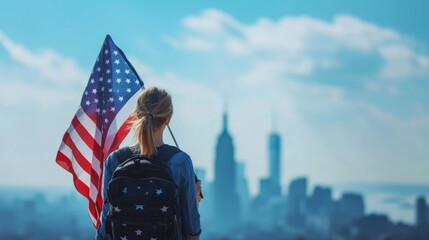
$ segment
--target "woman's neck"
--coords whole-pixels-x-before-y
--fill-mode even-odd
[[[155,147],[158,147],[164,144],[163,139],[163,131],[154,131],[153,135],[154,134],[153,138],[154,136],[154,141]]]

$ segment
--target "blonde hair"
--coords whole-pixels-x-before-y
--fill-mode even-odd
[[[134,122],[133,127],[135,131],[135,135],[142,155],[153,156],[157,155],[153,132],[161,128],[166,121],[173,115],[173,108],[170,94],[163,89],[156,87],[149,87],[142,92],[138,99],[134,113],[137,118]]]

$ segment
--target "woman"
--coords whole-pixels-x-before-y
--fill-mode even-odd
[[[163,132],[165,128],[169,123],[171,119],[173,111],[171,96],[163,89],[155,87],[151,87],[144,90],[138,99],[137,105],[134,112],[137,118],[133,126],[138,145],[135,149],[135,153],[151,157],[155,157],[171,146],[163,143]],[[167,163],[173,179],[179,190],[179,202],[178,206],[179,210],[178,229],[177,228],[178,239],[198,239],[201,232],[200,225],[200,216],[198,210],[198,204],[200,200],[200,194],[197,194],[197,187],[195,181],[195,175],[192,162],[189,156],[185,152],[181,151],[174,154]],[[110,239],[110,237],[106,232],[106,219],[109,206],[107,194],[107,187],[113,173],[118,165],[126,159],[118,159],[118,155],[115,151],[107,157],[104,167],[103,186],[103,194],[105,200],[102,211],[101,224],[96,233],[96,239]]]

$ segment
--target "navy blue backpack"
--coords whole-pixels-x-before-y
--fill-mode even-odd
[[[109,202],[108,221],[108,231],[114,240],[132,240],[136,239],[153,240],[166,240],[177,239],[177,219],[179,218],[178,203],[178,197],[179,191],[170,174],[167,163],[173,155],[181,151],[177,148],[172,146],[166,145],[163,150],[155,158],[139,155],[137,149],[128,147],[120,149],[115,153],[120,163],[114,172],[107,188]]]

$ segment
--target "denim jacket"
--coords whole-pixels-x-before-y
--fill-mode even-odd
[[[198,240],[201,232],[200,223],[200,217],[197,205],[196,194],[195,175],[192,162],[190,156],[182,151],[175,154],[167,163],[172,176],[173,180],[179,188],[179,204],[180,218],[178,222],[178,240]],[[104,202],[102,210],[101,224],[97,230],[95,240],[109,240],[110,236],[106,232],[106,219],[109,207],[107,193],[107,187],[113,173],[120,162],[118,160],[114,152],[109,155],[104,164],[103,181],[103,196]],[[158,152],[163,151],[163,148],[167,146],[165,144],[157,148]]]

